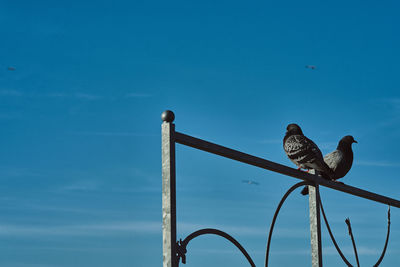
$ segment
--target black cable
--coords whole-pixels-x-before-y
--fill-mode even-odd
[[[336,242],[334,237],[332,233],[327,219],[323,208],[322,201],[321,202],[320,194],[318,194],[318,198],[320,203],[320,206],[323,216],[326,226],[332,241],[335,247],[342,259],[349,267],[354,267],[349,262],[341,251],[337,243]]]
[[[268,263],[270,247],[271,240],[274,227],[277,217],[282,206],[286,199],[290,194],[293,191],[297,188],[302,186],[312,184],[309,182],[300,182],[291,187],[286,193],[281,200],[275,212],[270,228],[267,245],[265,263],[265,267],[268,267]]]

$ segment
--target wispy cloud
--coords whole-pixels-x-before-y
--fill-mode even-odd
[[[103,96],[85,93],[86,92],[76,92],[72,94],[68,94],[60,92],[54,92],[52,93],[43,94],[39,94],[35,95],[38,97],[55,98],[61,99],[65,98],[66,99],[71,98],[71,99],[75,98],[75,99],[92,101],[101,99],[104,97]]]
[[[0,89],[0,96],[5,96],[20,97],[25,96],[25,94],[19,91],[10,89],[11,90],[6,89],[2,89],[1,91]]]
[[[47,93],[43,94],[41,93],[29,92],[29,93],[17,90],[11,89],[3,89],[1,90],[0,91],[0,96],[15,97],[20,97],[39,98],[43,97],[50,98],[74,98],[82,100],[87,100],[89,101],[98,100],[104,97],[103,96],[85,93],[83,92],[78,92],[71,94],[59,93]]]
[[[204,228],[215,228],[234,235],[245,236],[266,236],[269,230],[269,227],[250,227],[235,225],[208,224],[207,225],[192,223],[183,222],[179,224],[179,230],[184,232],[188,232],[193,231]],[[283,238],[289,237],[292,238],[308,238],[308,232],[303,229],[297,228],[289,228],[277,227],[274,231],[274,237]]]
[[[0,113],[0,120],[8,120],[21,118],[23,116],[19,113],[15,112],[8,112],[4,113]]]
[[[88,132],[84,131],[82,132],[73,132],[70,134],[79,135],[100,136],[111,137],[150,137],[159,136],[156,134],[147,134],[131,132],[101,132],[103,131],[95,132]]]
[[[20,225],[0,224],[0,236],[62,236],[66,235],[71,236],[84,236],[109,235],[114,235],[120,233],[137,233],[158,234],[162,232],[161,221],[125,221],[123,222],[111,222],[87,224],[75,225],[40,226]]]
[[[30,263],[7,263],[6,266],[9,267],[56,267],[56,265],[49,265],[41,263],[40,264]]]
[[[310,255],[310,253],[311,253],[309,249],[304,249],[298,248],[300,249],[281,250],[273,250],[270,252],[272,256],[273,255]],[[262,252],[265,253],[265,251]],[[324,250],[323,252],[325,252]]]
[[[46,225],[41,226],[23,225],[0,224],[0,236],[62,236],[66,235],[81,236],[114,235],[121,233],[132,233],[161,234],[162,230],[162,221],[110,221],[112,222],[66,225]],[[178,225],[178,230],[184,233],[188,233],[205,228],[212,228],[219,229],[234,236],[266,236],[268,232],[268,227],[250,227],[231,225],[219,225],[209,224],[205,225],[187,222],[180,222]],[[274,232],[274,237],[308,238],[308,232],[303,229],[293,229],[277,228]]]
[[[12,168],[4,166],[0,166],[0,175],[3,177],[42,177],[46,176],[46,174],[42,172],[38,172],[38,171],[34,169],[22,168]]]
[[[90,101],[97,100],[103,97],[100,96],[91,94],[84,93],[78,92],[80,93],[75,93],[74,96],[75,97],[79,99],[90,100]]]
[[[4,88],[6,89],[0,89],[0,96],[7,97],[16,97],[39,98],[45,98],[70,99],[74,99],[90,101],[94,101],[104,99],[107,97],[101,95],[84,92],[74,92],[70,93],[56,92],[45,93],[31,92],[25,92],[20,90],[10,89]],[[152,94],[144,93],[128,93],[128,94],[120,96],[122,98],[150,98],[154,96]]]
[[[382,253],[382,250],[380,249],[371,248],[363,246],[357,246],[357,251],[359,255],[378,255]],[[323,253],[326,255],[338,255],[338,253],[335,247],[333,246],[323,247]],[[344,246],[339,248],[343,251],[349,251],[353,252],[353,247],[351,246]]]
[[[100,188],[100,184],[98,181],[90,180],[85,180],[81,181],[78,181],[74,183],[62,187],[62,190],[73,191],[94,191],[99,189]]]
[[[400,98],[383,98],[381,101],[382,103],[391,105],[391,106],[395,108],[400,109]]]
[[[377,122],[373,129],[376,130],[377,126],[378,128],[385,127],[390,127],[399,123],[400,117],[400,98],[381,98],[383,99],[374,100],[375,105],[380,109],[384,108],[388,113],[384,116],[385,118]]]
[[[400,162],[396,162],[380,161],[372,161],[360,160],[353,163],[356,165],[365,166],[382,167],[400,167]]]
[[[161,186],[159,185],[156,185],[152,186],[145,186],[127,187],[118,187],[112,188],[113,193],[114,192],[127,193],[160,193],[161,195]]]
[[[125,95],[127,96],[125,97],[130,98],[148,98],[153,96],[151,94],[143,93],[129,93]]]
[[[338,143],[332,142],[320,142],[322,143],[318,143],[318,147],[321,149],[328,150],[334,150],[336,148],[337,144]]]
[[[282,140],[276,139],[263,139],[265,140],[261,140],[260,143],[263,144],[278,144],[282,143]]]
[[[44,96],[52,98],[54,97],[55,98],[60,98],[67,97],[69,96],[63,93],[50,93],[45,95]]]
[[[112,210],[101,209],[83,208],[79,208],[63,207],[55,205],[53,206],[49,205],[37,204],[31,204],[32,200],[28,203],[24,203],[23,209],[27,209],[37,211],[55,212],[67,214],[66,213],[88,214],[101,215],[109,214],[111,215],[120,214],[123,212]]]
[[[197,254],[203,254],[201,255],[210,254],[231,254],[236,255],[238,254],[238,250],[234,248],[230,249],[218,249],[214,248],[210,249],[204,248],[198,248],[194,251],[190,253]],[[280,250],[274,249],[270,251],[270,255],[307,255],[311,254],[310,249],[301,249],[303,248],[296,249],[292,249],[288,250]],[[253,255],[265,255],[266,250],[252,250],[251,253]]]
[[[228,233],[231,233],[237,235],[254,236],[262,234],[264,234],[267,232],[267,228],[258,228],[242,226],[226,225],[204,224],[200,224],[184,222],[179,224],[179,230],[185,232],[189,232],[205,228],[212,228],[219,229]]]

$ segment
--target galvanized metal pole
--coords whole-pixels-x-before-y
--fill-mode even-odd
[[[309,208],[310,222],[311,244],[312,267],[322,267],[322,250],[321,235],[320,212],[320,205],[318,197],[319,191],[319,186],[317,185],[313,186],[309,184]]]
[[[163,121],[162,126],[162,209],[163,223],[162,227],[163,235],[163,267],[176,267],[178,266],[176,246],[176,183],[175,174],[176,176],[175,167],[175,140],[174,136],[175,132],[175,125],[173,124],[174,116],[173,111],[168,111],[163,112],[161,117]]]

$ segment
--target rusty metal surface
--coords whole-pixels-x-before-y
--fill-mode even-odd
[[[393,206],[394,207],[400,208],[400,201],[392,198],[387,197],[364,190],[340,183],[327,180],[315,175],[307,173],[258,157],[235,150],[203,140],[181,133],[175,131],[175,142],[198,149],[215,154],[251,165],[272,171],[320,185],[357,196]]]
[[[175,125],[170,122],[164,121],[162,125],[162,217],[163,225],[162,223],[163,241],[163,267],[177,267],[176,246],[176,202],[175,159],[175,153],[174,130]]]

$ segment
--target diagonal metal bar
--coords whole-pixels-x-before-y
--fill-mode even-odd
[[[351,186],[327,180],[315,175],[307,173],[258,157],[219,145],[181,133],[175,131],[175,141],[178,143],[228,158],[261,168],[296,178],[347,193],[360,197],[372,200],[381,203],[400,208],[400,201]]]

